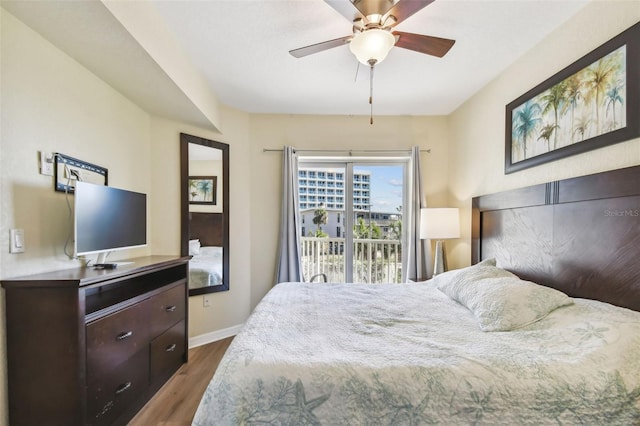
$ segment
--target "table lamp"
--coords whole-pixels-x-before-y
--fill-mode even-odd
[[[434,276],[447,270],[447,265],[444,247],[444,239],[460,238],[459,208],[422,208],[420,222],[420,239],[427,239],[436,240],[435,256],[434,263]]]

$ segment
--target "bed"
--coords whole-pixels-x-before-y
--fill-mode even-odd
[[[224,262],[223,249],[223,214],[219,213],[211,213],[189,212],[189,230],[188,253],[192,257],[189,263],[189,289],[200,289],[220,286],[224,286],[223,267]]]
[[[240,334],[233,341],[204,394],[193,421],[194,425],[257,424],[315,424],[338,425],[369,424],[640,424],[640,240],[640,167],[634,167],[473,198],[472,266],[443,274],[423,283],[365,285],[355,284],[282,283],[274,287],[257,306]]]
[[[223,285],[223,248],[215,246],[200,246],[199,240],[189,240],[189,254],[192,256],[189,262],[189,288],[197,288],[215,286]]]

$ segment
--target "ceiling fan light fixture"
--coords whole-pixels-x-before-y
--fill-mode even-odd
[[[392,33],[389,31],[377,28],[373,28],[357,33],[350,42],[350,50],[355,55],[359,62],[369,66],[371,59],[377,64],[384,60],[396,41]]]

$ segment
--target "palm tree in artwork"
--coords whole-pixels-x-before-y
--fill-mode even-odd
[[[587,90],[586,95],[586,102],[593,100],[596,114],[596,130],[598,135],[602,133],[601,129],[600,112],[600,107],[603,103],[604,97],[606,90],[615,79],[622,66],[621,57],[623,53],[619,50],[604,57],[589,67],[585,69],[585,77],[584,84]]]
[[[189,192],[191,196],[191,200],[194,200],[198,193],[198,182],[197,180],[189,179]]]
[[[591,125],[592,121],[589,117],[588,115],[583,115],[577,122],[574,129],[572,133],[578,133],[580,134],[580,138],[579,140],[581,141],[585,139],[585,135],[588,131],[590,125]]]
[[[574,127],[575,123],[574,117],[575,113],[578,103],[582,97],[581,88],[580,72],[568,78],[565,82],[565,97],[566,101],[564,104],[563,110],[560,112],[563,116],[566,112],[566,110],[570,108],[571,112],[571,143],[574,144],[574,137],[575,131]]]
[[[207,179],[203,179],[203,180],[198,181],[198,191],[203,194],[203,199],[205,200],[209,200],[209,195],[212,191],[212,184],[211,180]]]
[[[550,151],[550,139],[552,134],[554,134],[558,126],[553,124],[548,124],[544,126],[543,126],[541,130],[540,131],[540,135],[538,138],[538,140],[542,139],[546,141],[547,147],[547,151]]]
[[[553,132],[554,138],[554,142],[553,146],[554,150],[557,149],[557,129],[559,128],[558,121],[558,116],[559,112],[563,107],[566,102],[565,94],[566,90],[566,84],[564,80],[544,92],[540,99],[544,104],[542,113],[543,115],[552,110],[554,115],[554,124],[552,127],[546,126]],[[548,151],[550,151],[550,147],[548,147]]]
[[[515,140],[521,141],[523,152],[523,158],[527,159],[527,140],[533,133],[541,121],[540,115],[541,113],[541,108],[539,104],[530,100],[515,110],[513,111],[513,117],[512,139]]]
[[[613,117],[612,130],[618,127],[616,122],[616,118],[615,111],[616,103],[620,103],[621,107],[624,103],[624,98],[623,100],[621,90],[623,84],[619,83],[612,87],[607,91],[605,100],[606,102],[606,113],[608,116],[609,108],[611,108]]]

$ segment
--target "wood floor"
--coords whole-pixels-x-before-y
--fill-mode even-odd
[[[234,337],[230,337],[216,342],[194,348],[189,350],[189,361],[181,367],[178,371],[144,407],[132,420],[128,425],[133,426],[177,426],[190,425],[204,391],[227,348]]]

